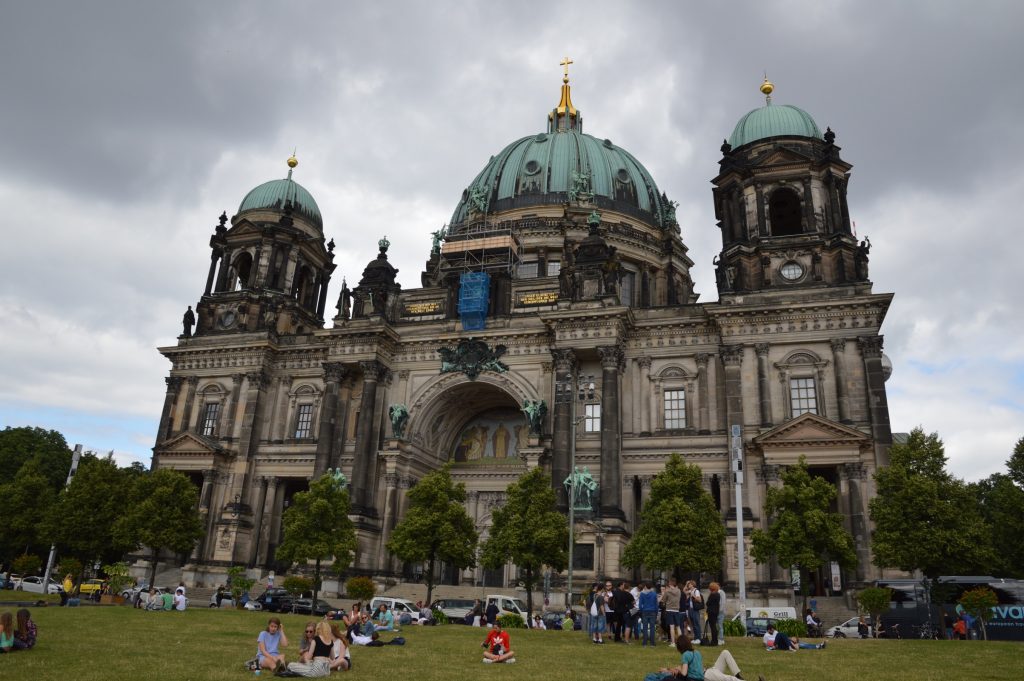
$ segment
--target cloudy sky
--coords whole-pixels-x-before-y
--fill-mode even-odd
[[[70,442],[148,463],[170,365],[154,348],[175,343],[184,309],[202,294],[209,260],[208,240],[220,212],[233,214],[248,189],[286,173],[285,160],[296,147],[300,163],[295,176],[316,198],[339,253],[329,300],[336,300],[342,274],[355,281],[386,233],[404,287],[415,287],[429,250],[429,233],[447,222],[463,190],[491,156],[513,139],[543,130],[546,113],[557,103],[563,55],[572,56],[573,101],[584,114],[584,131],[630,149],[675,201],[701,301],[716,300],[711,260],[720,248],[708,180],[716,174],[720,145],[740,116],[764,102],[757,90],[764,71],[776,83],[775,103],[796,104],[836,131],[845,158],[854,164],[849,203],[859,234],[872,238],[871,275],[876,291],[897,293],[882,331],[895,371],[887,386],[894,431],[939,431],[955,474],[974,480],[1000,470],[1024,428],[1024,276],[1018,263],[1024,174],[1023,3],[1009,1],[864,3],[855,1],[665,2],[228,2],[8,2],[0,20],[0,200],[3,230],[0,273],[0,425],[34,425],[61,430]]]

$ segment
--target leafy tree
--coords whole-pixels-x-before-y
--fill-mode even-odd
[[[95,561],[113,562],[121,558],[133,545],[114,533],[114,526],[125,511],[125,499],[131,492],[125,488],[123,473],[109,457],[100,459],[88,454],[82,457],[76,474],[69,485],[60,494],[44,524],[44,530],[62,549],[62,553],[76,557],[87,567]]]
[[[1019,487],[1024,488],[1024,437],[1021,437],[1017,442],[1010,458],[1007,462],[1008,473],[1010,477]]]
[[[453,484],[450,473],[450,466],[446,466],[427,475],[408,491],[409,508],[404,518],[395,528],[387,545],[388,549],[404,562],[426,562],[427,603],[431,603],[435,577],[435,565],[441,560],[460,570],[475,565],[475,550],[478,536],[473,521],[465,510],[466,492],[463,483]]]
[[[664,470],[652,479],[650,499],[642,511],[641,522],[635,535],[625,549],[622,559],[624,565],[632,567],[643,565],[656,570],[695,572],[714,572],[720,570],[726,530],[717,520],[718,514],[711,496],[703,489],[701,468],[685,463],[679,454],[673,452]]]
[[[33,427],[6,427],[0,433],[0,471],[13,477],[27,461],[36,461],[54,491],[59,491],[65,484],[72,458],[72,454],[63,435],[56,431]]]
[[[959,602],[968,613],[981,621],[983,638],[987,640],[986,618],[991,612],[992,608],[998,605],[998,598],[993,590],[985,586],[981,586],[964,592],[960,598]]]
[[[875,528],[872,540],[873,562],[880,567],[892,567],[909,572],[920,570],[932,585],[940,574],[981,574],[991,564],[993,557],[989,541],[989,532],[970,488],[947,472],[943,443],[935,433],[926,436],[921,428],[915,428],[906,443],[893,445],[890,451],[891,465],[875,473],[877,496],[869,503],[869,512]]]
[[[320,584],[321,562],[334,557],[336,566],[349,564],[357,547],[353,524],[348,516],[350,507],[348,492],[339,485],[329,473],[311,482],[309,491],[296,494],[283,517],[284,539],[277,549],[276,558],[289,563],[315,561],[313,598],[315,603]]]
[[[345,584],[346,596],[351,599],[368,603],[373,597],[376,591],[376,586],[370,577],[360,576],[355,576],[348,579]]]
[[[765,511],[770,523],[767,530],[755,529],[751,534],[752,555],[757,562],[763,564],[777,558],[782,565],[798,567],[806,609],[806,589],[808,572],[817,569],[831,561],[835,561],[845,569],[853,568],[857,562],[853,538],[843,525],[843,516],[830,510],[830,506],[837,493],[835,487],[825,479],[810,476],[805,458],[801,457],[797,465],[789,467],[782,475],[782,487],[769,488],[766,493]]]
[[[1024,578],[1024,544],[1019,540],[1024,534],[1024,489],[1017,486],[1009,476],[1002,474],[995,474],[986,479],[970,485],[971,489],[976,497],[979,510],[986,523],[993,551],[992,562],[988,569],[994,576]]]
[[[242,566],[233,566],[227,569],[227,574],[232,596],[237,608],[239,606],[241,597],[245,593],[252,589],[257,580],[246,576],[246,569]]]
[[[136,548],[144,545],[152,551],[149,581],[152,585],[155,580],[158,557],[161,549],[168,549],[178,554],[189,553],[204,532],[200,515],[197,509],[198,499],[198,490],[186,476],[177,471],[162,469],[143,475],[138,475],[129,469],[125,469],[124,476],[131,488],[128,497],[127,512],[116,522],[114,536],[121,544]]]
[[[41,553],[47,550],[51,540],[43,531],[40,521],[48,515],[57,497],[57,492],[46,475],[38,458],[33,458],[23,464],[10,482],[0,486],[0,496],[6,507],[3,520],[0,524],[0,564],[8,562],[19,552],[32,552]]]
[[[292,605],[292,612],[294,612],[295,604],[295,599],[300,598],[304,593],[313,591],[314,586],[313,581],[305,577],[293,575],[288,577],[283,581],[282,586],[287,592],[293,596]]]
[[[65,556],[60,561],[57,567],[55,578],[60,579],[70,575],[73,583],[83,571],[83,566],[80,560],[71,556]]]
[[[117,596],[132,583],[132,579],[130,575],[130,569],[128,563],[124,562],[119,562],[103,566],[103,570],[108,579],[108,587],[111,595]]]
[[[42,565],[42,560],[38,555],[25,553],[15,558],[12,562],[13,570],[23,576],[37,575]]]
[[[891,589],[883,587],[870,587],[862,590],[858,593],[857,598],[860,608],[870,614],[874,623],[878,623],[882,614],[889,609],[889,605],[892,597]]]
[[[532,594],[537,572],[545,564],[557,571],[563,570],[567,565],[568,528],[566,518],[556,510],[556,497],[550,483],[550,478],[541,468],[534,468],[507,487],[505,505],[495,510],[489,538],[482,545],[482,564],[489,569],[497,569],[510,560],[522,570],[527,597],[527,611],[532,614]]]

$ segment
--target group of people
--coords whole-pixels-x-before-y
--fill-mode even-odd
[[[34,647],[37,637],[37,626],[31,618],[29,610],[22,608],[16,612],[16,618],[9,611],[0,613],[0,654],[23,650],[29,650]]]
[[[681,590],[675,578],[671,578],[665,586],[660,588],[645,582],[631,588],[627,582],[621,580],[616,587],[611,580],[594,583],[587,604],[590,616],[589,631],[592,642],[603,645],[606,631],[610,631],[615,642],[627,643],[640,637],[643,646],[656,646],[656,627],[660,613],[663,639],[674,646],[677,639],[686,637],[694,644],[700,644],[704,616],[708,623],[709,645],[724,643],[725,596],[717,582],[709,584],[709,594],[705,600],[693,580],[687,581]]]
[[[140,590],[133,606],[150,611],[182,611],[186,610],[188,603],[183,585],[178,585],[173,594],[169,592],[157,593],[156,588],[150,588],[148,592]]]
[[[281,649],[290,645],[279,617],[271,617],[265,630],[260,633],[257,639],[257,654],[252,666],[256,669],[265,669],[274,671],[276,676],[289,677],[307,677],[312,678],[329,676],[332,671],[347,671],[352,669],[352,661],[345,637],[337,624],[326,619],[317,622],[311,621],[306,623],[299,647],[299,661],[288,663]]]

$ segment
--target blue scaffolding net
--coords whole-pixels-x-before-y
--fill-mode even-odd
[[[489,290],[490,276],[485,272],[466,272],[461,275],[460,280],[459,305],[459,314],[464,331],[484,329],[489,303]]]

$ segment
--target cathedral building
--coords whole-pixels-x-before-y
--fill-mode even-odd
[[[884,383],[890,370],[879,331],[893,294],[873,292],[868,270],[869,241],[859,243],[851,228],[846,192],[852,166],[841,157],[835,134],[796,106],[772,103],[772,83],[761,84],[766,103],[741,117],[723,146],[712,194],[722,248],[698,257],[716,269],[717,301],[700,303],[689,272],[696,265],[684,243],[673,203],[637,158],[608,139],[584,133],[582,114],[572,103],[567,70],[558,105],[547,114],[546,127],[508,144],[464,187],[447,228],[435,233],[418,289],[401,288],[385,236],[354,287],[343,284],[336,307],[326,313],[338,225],[326,225],[314,199],[293,177],[294,157],[286,176],[250,190],[231,219],[223,215],[210,240],[210,268],[201,297],[176,344],[159,350],[172,363],[154,451],[154,466],[185,472],[197,486],[207,535],[184,562],[183,578],[198,585],[220,583],[228,565],[277,572],[283,510],[312,477],[340,469],[348,481],[359,546],[351,571],[382,577],[414,579],[422,566],[401,564],[384,546],[407,509],[409,486],[446,463],[468,490],[467,508],[483,538],[509,484],[534,466],[549,472],[561,509],[568,512],[574,470],[574,574],[579,580],[635,574],[620,563],[656,476],[674,451],[700,467],[728,534],[719,581],[735,583],[742,568],[751,591],[787,587],[788,569],[737,561],[736,469],[741,469],[744,533],[768,523],[762,511],[767,488],[780,484],[780,470],[805,456],[811,471],[838,487],[836,504],[856,542],[860,566],[841,577],[846,587],[872,578],[867,511],[875,468],[886,464],[891,435]],[[442,583],[508,587],[518,579],[514,564],[499,570],[441,568]]]

